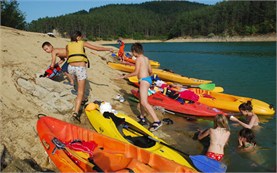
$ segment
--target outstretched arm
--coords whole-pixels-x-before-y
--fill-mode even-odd
[[[139,72],[140,68],[140,63],[138,60],[135,65],[135,69],[134,72],[128,74],[121,77],[122,78],[127,78],[133,76],[137,76]]]
[[[256,118],[255,116],[252,117],[249,123],[250,124],[247,124],[243,122],[236,118],[237,117],[232,116],[231,118],[230,116],[230,120],[235,121],[233,122],[238,122],[239,124],[245,128],[247,128],[251,129],[254,125]]]
[[[198,138],[198,140],[200,140],[204,138],[209,135],[210,135],[210,129],[206,130],[204,130],[204,131],[199,133]]]
[[[86,47],[93,50],[102,51],[111,51],[112,53],[113,49],[111,48],[107,48],[93,45],[87,42],[84,42],[84,47]]]

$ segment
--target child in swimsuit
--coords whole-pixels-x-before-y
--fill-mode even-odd
[[[143,48],[141,44],[139,43],[134,43],[131,48],[132,53],[136,58],[135,71],[129,74],[125,75],[119,78],[127,78],[136,75],[140,81],[140,88],[139,86],[140,92],[140,105],[141,115],[138,116],[139,122],[140,123],[144,125],[146,124],[146,113],[150,114],[152,117],[154,121],[151,125],[149,129],[150,131],[154,131],[161,127],[162,123],[158,118],[152,106],[149,104],[148,99],[148,90],[152,84],[153,80],[151,76],[152,72],[151,65],[150,67],[149,59],[143,55]]]
[[[259,124],[259,119],[257,115],[253,112],[252,113],[253,108],[251,102],[252,101],[247,101],[247,103],[242,103],[239,107],[239,111],[240,111],[242,115],[246,116],[247,122],[248,123],[245,123],[237,119],[236,117],[232,116],[230,118],[231,121],[237,122],[242,126],[245,128],[253,129],[252,128],[252,127],[260,125]]]
[[[62,63],[62,70],[64,74],[68,79],[70,83],[70,85],[74,86],[74,81],[72,76],[68,73],[68,64],[66,60],[67,60],[66,55],[66,49],[64,48],[54,48],[52,44],[49,42],[44,42],[42,45],[43,50],[48,53],[51,53],[52,59],[50,67],[53,69],[56,63],[56,57],[58,57],[60,58],[60,62],[59,60],[58,64],[60,67]]]
[[[255,137],[255,136],[252,130],[247,128],[244,128],[239,131],[239,136],[238,140],[239,144],[238,149],[239,147],[240,151],[249,152],[254,150],[256,146]]]
[[[223,115],[219,114],[215,117],[214,122],[214,128],[210,128],[210,129],[199,133],[198,138],[198,140],[200,140],[209,135],[210,135],[210,145],[206,154],[206,156],[212,159],[219,161],[221,161],[224,155],[224,147],[229,139],[230,133],[228,122],[227,118]]]

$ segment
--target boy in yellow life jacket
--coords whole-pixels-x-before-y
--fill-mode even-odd
[[[80,31],[75,31],[71,36],[71,40],[66,47],[67,57],[68,58],[67,62],[69,63],[68,70],[69,74],[70,74],[76,77],[78,85],[77,93],[77,97],[75,101],[75,105],[73,114],[72,116],[77,120],[80,122],[80,116],[82,116],[78,113],[80,109],[82,103],[82,101],[84,105],[85,101],[87,101],[87,97],[83,100],[87,75],[86,67],[86,63],[88,63],[88,59],[85,53],[85,47],[93,50],[102,51],[109,51],[113,52],[113,48],[108,48],[97,46],[90,44],[87,42],[82,41],[82,35]]]
[[[70,85],[74,86],[74,81],[72,76],[68,73],[68,64],[66,60],[67,60],[66,49],[64,48],[54,48],[50,42],[44,42],[42,45],[43,50],[48,53],[51,53],[52,59],[51,63],[50,68],[54,68],[54,67],[56,63],[56,57],[58,57],[60,58],[60,62],[59,60],[58,64],[60,67],[62,63],[62,70],[64,74],[68,79],[70,83]]]

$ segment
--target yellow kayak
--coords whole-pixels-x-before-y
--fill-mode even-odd
[[[149,60],[150,64],[153,68],[159,68],[160,64],[159,62],[153,60]],[[126,57],[127,56],[124,56],[124,60],[131,63],[135,64],[136,61],[134,59]],[[118,56],[118,53],[115,55]]]
[[[150,140],[146,138],[140,134],[131,130],[125,128],[120,125],[116,125],[120,119],[124,118],[125,122],[146,134],[151,137],[160,141],[164,141],[160,139],[136,121],[123,113],[111,114],[115,117],[109,117],[110,113],[106,114],[107,112],[103,114],[97,110],[90,108],[95,106],[91,102],[85,110],[87,116],[91,124],[97,132],[102,134],[116,139],[127,143],[131,143],[139,147],[164,157],[170,160],[172,160],[180,164],[188,167],[194,169],[187,161],[185,158],[175,151],[157,142]]]
[[[128,80],[132,83],[137,86],[139,86],[138,81],[139,83],[137,76],[131,76],[133,77],[129,77]],[[212,89],[204,89],[206,90],[212,91],[215,92],[222,92],[224,91],[223,87],[215,86],[217,87],[215,87]],[[202,85],[198,85],[198,87],[197,86],[197,85],[193,86],[194,85],[187,85],[187,87],[189,87],[196,88],[194,87],[203,89],[201,86]],[[167,84],[171,85],[174,83],[170,82],[166,82]],[[204,85],[211,85],[209,84],[201,84]]]
[[[213,81],[208,80],[204,80],[193,78],[191,78],[174,73],[160,69],[152,69],[152,73],[155,74],[156,74],[163,80],[169,81],[176,82],[186,85],[197,85],[210,83]],[[126,72],[130,72],[130,73],[134,71],[135,67],[133,66],[116,63],[108,62],[108,66],[114,69]]]
[[[274,115],[275,111],[273,107],[269,104],[265,102],[255,99],[247,97],[237,96],[229,94],[212,92],[213,91],[202,90],[198,88],[190,88],[190,90],[195,92],[195,93],[199,95],[199,102],[207,105],[213,107],[217,108],[222,110],[235,112],[239,112],[239,108],[238,110],[239,105],[248,101],[252,101],[251,102],[253,106],[253,111],[255,114],[262,115]]]

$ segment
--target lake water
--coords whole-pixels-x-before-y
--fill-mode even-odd
[[[143,44],[145,53],[149,58],[160,62],[162,68],[170,69],[177,73],[190,77],[212,80],[215,84],[224,88],[224,92],[230,94],[250,97],[261,100],[274,105],[276,108],[276,42],[243,42],[241,43],[147,43]],[[255,153],[245,154],[238,153],[236,149],[237,145],[238,132],[241,128],[230,121],[231,132],[231,136],[228,144],[225,148],[225,154],[223,162],[227,164],[228,168],[227,172],[261,172],[276,171],[276,115],[270,117],[258,116],[263,121],[261,130],[256,131],[256,140],[259,147]],[[200,143],[197,141],[182,141],[182,134],[190,135],[198,128],[205,128],[214,126],[210,119],[201,119],[199,118],[195,121],[188,121],[180,116],[174,116],[175,124],[171,127],[175,129],[171,136],[178,139],[177,147],[191,154],[196,154],[199,149],[193,142]],[[130,44],[126,44],[125,51],[130,51]],[[185,144],[190,143],[188,148]]]

